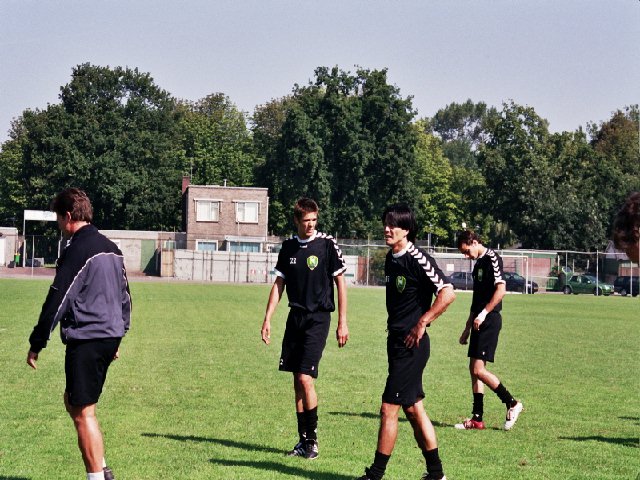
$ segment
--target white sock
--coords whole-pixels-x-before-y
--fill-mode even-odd
[[[87,480],[104,480],[104,472],[102,471],[94,473],[87,473]]]
[[[107,466],[106,461],[107,460],[103,457],[102,465],[103,469]]]

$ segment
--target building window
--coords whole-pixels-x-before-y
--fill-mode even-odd
[[[228,249],[233,252],[260,252],[260,243],[246,242],[238,242],[232,241],[234,242],[228,242]]]
[[[218,221],[219,219],[220,201],[214,200],[196,200],[196,221]]]
[[[218,242],[214,240],[196,240],[196,250],[199,251],[217,251],[218,249]]]
[[[258,223],[259,203],[257,202],[236,202],[236,221],[240,223]]]

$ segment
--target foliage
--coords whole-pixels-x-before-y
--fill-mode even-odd
[[[63,188],[73,186],[85,189],[93,201],[95,222],[103,229],[165,229],[177,227],[180,222],[180,202],[177,130],[177,113],[170,95],[156,86],[150,76],[133,69],[100,67],[84,64],[74,68],[71,82],[60,89],[60,104],[50,105],[43,111],[25,111],[10,133],[9,150],[14,154],[18,148],[21,156],[13,183],[2,186],[15,198],[28,199],[29,208],[46,209],[52,197]]]
[[[386,70],[378,71],[359,69],[355,75],[333,68],[319,67],[314,81],[305,86],[296,86],[291,97],[259,109],[254,116],[254,140],[266,148],[265,162],[260,177],[266,181],[273,201],[284,207],[278,214],[285,215],[287,205],[292,205],[299,196],[306,195],[317,200],[321,208],[321,228],[342,236],[365,236],[379,231],[378,216],[388,202],[405,201],[415,205],[418,192],[414,179],[416,164],[414,152],[415,133],[411,123],[414,113],[411,107],[411,100],[401,98],[397,87],[387,85]],[[278,216],[270,220],[270,228],[277,233],[283,233],[284,217]],[[273,125],[281,125],[279,132]]]
[[[421,193],[419,199],[416,215],[420,230],[418,236],[423,239],[432,233],[432,244],[437,244],[435,239],[439,237],[452,240],[463,216],[463,212],[459,210],[460,198],[452,188],[454,168],[443,155],[440,141],[432,135],[425,133],[419,121],[416,125],[418,138],[415,149],[418,166],[416,173],[416,183]]]
[[[239,111],[227,96],[221,93],[208,96],[196,102],[181,101],[178,108],[184,111],[180,123],[180,128],[185,161],[184,172],[189,173],[193,184],[206,185],[226,183],[233,186],[253,186],[253,172],[256,162],[252,140],[245,115]]]

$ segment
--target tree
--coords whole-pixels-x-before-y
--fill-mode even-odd
[[[13,153],[19,148],[20,164],[16,169],[16,185],[8,186],[16,197],[20,189],[32,208],[46,209],[51,198],[64,187],[75,186],[84,189],[92,199],[95,221],[103,229],[170,229],[180,226],[180,147],[177,126],[180,113],[175,107],[175,102],[169,94],[155,85],[149,74],[141,73],[137,69],[101,67],[83,64],[73,69],[71,82],[61,88],[60,104],[50,105],[44,110],[25,111],[12,128],[8,147]]]
[[[416,133],[411,124],[414,113],[411,107],[411,99],[401,99],[398,88],[387,84],[386,70],[378,71],[358,70],[355,75],[333,68],[321,67],[315,70],[316,79],[305,86],[295,86],[291,96],[280,102],[272,102],[257,110],[254,116],[254,141],[262,147],[260,151],[264,158],[261,178],[267,183],[272,203],[278,209],[275,217],[270,216],[270,228],[277,233],[283,233],[284,216],[289,217],[290,206],[299,195],[310,195],[320,203],[322,228],[342,236],[365,236],[369,234],[379,235],[379,216],[386,203],[401,200],[416,204],[418,196],[415,180],[416,162],[414,148]]]
[[[553,170],[550,165],[547,149],[547,143],[549,135],[547,122],[536,114],[533,108],[517,105],[512,102],[503,105],[500,118],[491,132],[488,141],[481,146],[478,158],[485,180],[488,191],[488,210],[497,219],[505,221],[517,235],[525,248],[543,248],[549,246],[544,235],[548,227],[545,208],[549,200],[549,193],[553,191]]]
[[[227,96],[221,93],[215,93],[195,102],[180,102],[179,107],[183,112],[180,124],[184,153],[185,171],[191,174],[192,182],[198,184],[221,184],[225,182],[235,186],[253,186],[253,171],[256,161],[251,134],[247,127],[247,120],[244,114],[237,109]]]
[[[448,239],[452,240],[464,214],[459,208],[460,198],[451,188],[453,177],[453,168],[443,154],[440,140],[431,134],[425,133],[424,123],[420,121],[415,124],[418,134],[418,139],[415,147],[417,160],[419,167],[416,173],[417,186],[421,192],[416,212],[417,220],[421,230],[419,233],[422,238],[426,238],[428,234],[436,235],[432,239],[432,243],[436,243],[435,238]]]

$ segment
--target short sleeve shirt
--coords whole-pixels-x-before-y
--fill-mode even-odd
[[[503,263],[502,259],[496,252],[491,249],[487,249],[484,255],[479,258],[474,265],[473,274],[473,296],[471,308],[471,312],[478,313],[484,309],[491,299],[496,289],[496,285],[500,283],[505,283],[503,272]],[[493,312],[501,312],[502,301],[493,308]]]
[[[340,249],[332,236],[316,231],[308,240],[302,240],[295,236],[284,241],[278,259],[275,269],[275,273],[284,280],[289,303],[289,307],[301,309],[310,313],[319,311],[326,312],[331,312],[335,310],[333,291],[334,277],[346,272],[346,265]]]
[[[409,242],[408,246],[402,251],[396,254],[389,250],[385,262],[386,296],[386,303],[388,315],[388,326],[389,332],[402,334],[406,333],[415,326],[421,316],[431,307],[433,296],[438,294],[442,288],[451,285],[433,258],[421,249]]]

